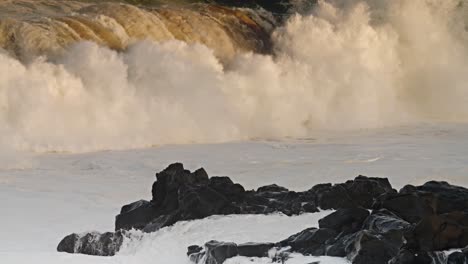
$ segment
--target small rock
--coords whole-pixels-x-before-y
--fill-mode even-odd
[[[59,244],[57,248],[57,252],[77,253],[100,256],[113,256],[120,248],[123,242],[124,233],[119,231],[114,233],[109,232],[101,234],[96,232],[91,233],[87,233],[83,235],[73,234],[66,236]]]

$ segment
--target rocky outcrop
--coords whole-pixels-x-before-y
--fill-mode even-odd
[[[318,211],[317,207],[309,192],[294,192],[282,187],[271,185],[261,187],[256,191],[247,191],[239,184],[234,183],[230,178],[217,176],[209,178],[204,169],[199,169],[193,172],[184,169],[183,165],[179,163],[174,163],[161,172],[156,174],[156,180],[152,186],[152,201],[140,201],[124,206],[116,219],[116,230],[140,229],[146,232],[152,232],[181,220],[199,219],[213,215],[240,214],[265,214],[275,212],[281,212],[288,215],[299,214],[305,212],[314,212]]]
[[[412,223],[418,222],[424,218],[435,214],[438,215],[451,212],[468,210],[468,189],[461,187],[451,185],[446,182],[431,181],[419,186],[408,185],[404,187],[397,193],[388,193],[380,197],[374,206],[374,209],[383,208],[388,209],[403,219]]]
[[[287,215],[293,215],[308,212],[317,212],[319,208],[325,209],[340,208],[354,208],[358,207],[371,208],[374,200],[382,194],[395,192],[386,179],[370,178],[361,175],[354,180],[341,184],[334,185],[330,184],[318,185],[305,192],[295,192],[274,184],[261,187],[256,190],[246,190],[239,184],[234,183],[229,177],[221,177],[217,176],[209,178],[205,170],[201,169],[193,172],[184,169],[183,164],[175,163],[156,175],[157,180],[153,185],[151,202],[139,202],[123,207],[121,214],[117,216],[116,230],[133,228],[142,229],[146,231],[153,231],[181,220],[198,219],[217,214],[266,214],[276,212],[281,212]]]
[[[281,252],[282,256],[269,256],[274,259],[283,258],[292,252],[318,256],[324,255],[341,257],[345,257],[355,264],[365,264],[369,263],[378,264],[427,264],[468,263],[468,251],[455,252],[448,255],[442,251],[468,246],[468,209],[466,205],[468,201],[468,189],[451,185],[445,182],[432,181],[420,186],[413,186],[407,185],[398,192],[392,189],[389,183],[384,179],[358,177],[353,181],[335,185],[325,184],[314,186],[311,192],[316,204],[325,205],[324,208],[341,208],[319,220],[319,228],[309,228],[275,244],[268,252]],[[211,262],[217,264],[223,262]]]
[[[367,210],[359,212],[358,210],[341,209],[336,212],[320,220],[321,223],[326,223],[327,227],[313,228],[309,228],[291,236],[286,239],[274,244],[268,243],[259,243],[255,245],[262,245],[262,249],[257,251],[263,256],[268,256],[275,259],[284,259],[291,252],[317,256],[327,255],[331,256],[346,257],[354,263],[362,264],[375,263],[386,263],[399,253],[399,251],[404,242],[403,233],[391,232],[392,228],[400,225],[389,221],[388,231],[385,233],[378,233],[373,230],[362,229],[366,218],[370,218]],[[199,252],[194,254],[189,252],[190,259],[195,263],[200,263],[200,259],[203,263],[218,264],[222,264],[227,257],[225,256],[245,256],[242,251],[230,249],[226,250],[226,244],[234,248],[234,243],[211,241],[205,245],[204,250],[199,247]],[[343,223],[343,227],[328,224],[332,216],[336,216]],[[222,248],[221,253],[212,254],[213,250],[219,247]],[[266,254],[279,251],[281,255]],[[356,228],[354,234],[350,228],[354,226]],[[218,259],[211,255],[224,256]],[[364,211],[368,213],[363,218]],[[271,244],[270,248],[266,247]]]
[[[425,217],[413,227],[411,231],[406,236],[407,241],[408,239],[407,248],[419,251],[433,251],[444,250],[452,248],[462,248],[468,245],[468,213],[459,211],[438,215],[433,215]]]
[[[141,200],[123,206],[115,222],[115,232],[101,234],[95,232],[81,235],[73,234],[66,237],[61,241],[57,249],[63,252],[105,256],[114,255],[119,249],[129,229],[137,229],[149,233],[183,220],[201,219],[213,215],[242,214],[266,214],[276,212],[292,215],[310,212],[316,212],[320,209],[336,209],[333,213],[319,220],[319,228],[311,227],[276,243],[257,243],[237,244],[230,242],[209,241],[203,246],[191,246],[188,250],[189,257],[193,262],[215,264],[221,263],[234,256],[261,257],[270,257],[274,260],[283,260],[292,252],[319,256],[323,255],[345,257],[355,264],[368,263],[461,263],[467,256],[465,251],[452,254],[448,257],[440,252],[453,248],[463,248],[468,246],[468,189],[451,185],[445,182],[432,181],[420,186],[407,185],[399,191],[394,190],[387,179],[359,176],[352,180],[337,184],[320,184],[302,192],[296,192],[274,184],[264,186],[254,190],[248,190],[224,176],[209,177],[204,169],[199,169],[193,172],[186,170],[181,163],[174,163],[156,175],[156,180],[152,187],[152,197],[150,201]]]
[[[386,178],[376,178],[361,176],[359,176],[354,179],[341,184],[320,184],[313,187],[310,191],[312,193],[316,203],[323,209],[351,208],[355,207],[372,208],[374,202],[376,198],[383,194],[396,193]]]

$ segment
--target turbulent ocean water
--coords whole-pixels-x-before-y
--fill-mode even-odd
[[[431,179],[442,179],[467,186],[468,136],[468,0],[366,0],[214,1],[164,0],[155,1],[0,0],[0,197],[4,202],[0,209],[7,216],[0,219],[0,263],[131,263],[186,264],[185,247],[215,238],[238,242],[253,241],[276,241],[304,228],[316,225],[319,218],[328,212],[291,217],[281,215],[212,217],[178,224],[127,243],[119,255],[109,258],[56,254],[55,247],[62,236],[77,230],[113,230],[113,217],[125,203],[147,197],[155,173],[173,161],[183,161],[192,169],[203,165],[211,174],[228,175],[250,189],[273,182],[299,191],[321,182],[341,182],[360,174],[388,177],[397,188],[409,183],[419,184]],[[309,263],[316,258],[297,256],[287,263]],[[347,263],[344,259],[321,258],[322,263]],[[245,259],[232,259],[229,264],[253,262]],[[269,263],[257,258],[254,263]]]
[[[37,151],[68,151],[75,152],[142,147],[173,143],[208,143],[263,138],[308,137],[321,130],[366,129],[434,121],[455,122],[468,122],[468,87],[468,35],[466,29],[466,1],[452,0],[342,1],[294,2],[290,12],[279,14],[260,8],[236,8],[204,3],[135,5],[104,1],[90,2],[42,0],[34,1],[0,1],[0,61],[0,131],[6,144],[13,148]]]

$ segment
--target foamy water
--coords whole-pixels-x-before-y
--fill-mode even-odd
[[[35,58],[31,63],[24,63],[4,52],[0,56],[0,69],[3,73],[0,78],[0,130],[6,145],[19,149],[39,151],[88,151],[106,149],[121,149],[175,143],[202,143],[263,138],[308,137],[319,131],[384,127],[435,120],[464,122],[468,120],[467,96],[468,92],[468,55],[467,34],[465,28],[465,2],[455,1],[400,0],[390,1],[320,1],[317,7],[307,14],[295,15],[273,32],[274,55],[263,55],[240,52],[228,60],[221,61],[210,48],[200,44],[189,44],[176,40],[157,42],[149,41],[137,42],[120,52],[92,43],[77,43],[59,55]],[[207,32],[207,39],[218,35]]]
[[[210,5],[140,7],[110,3],[46,0],[0,1],[0,197],[4,216],[0,226],[0,263],[128,263],[186,264],[185,246],[216,238],[238,242],[279,240],[306,227],[313,226],[324,213],[289,218],[281,215],[216,217],[181,223],[128,243],[118,257],[104,258],[56,253],[54,248],[63,236],[72,232],[113,229],[113,220],[121,205],[141,198],[148,199],[155,172],[176,161],[183,161],[191,170],[204,165],[211,175],[228,175],[249,189],[274,182],[299,191],[321,182],[341,182],[360,174],[388,177],[396,187],[438,179],[467,186],[468,46],[466,1],[443,0],[347,0],[320,1],[313,9],[301,8],[304,1],[296,1],[298,12],[281,23],[265,11],[245,9],[217,9]],[[287,263],[304,263],[318,260],[312,257],[296,256]],[[322,263],[346,263],[344,259],[321,258]],[[249,258],[235,258],[229,264],[252,263]],[[224,144],[178,145],[188,143],[220,143]],[[267,259],[255,259],[253,263],[268,263]]]
[[[86,264],[102,263],[123,264],[187,264],[186,246],[190,244],[201,244],[212,239],[226,240],[239,242],[252,241],[278,241],[306,227],[317,225],[317,220],[325,214],[308,214],[290,218],[282,215],[213,217],[202,220],[184,222],[133,241],[116,257],[93,257],[55,252],[58,242],[66,235],[73,232],[98,231],[113,231],[115,217],[123,204],[141,199],[151,199],[151,187],[155,178],[154,173],[177,161],[183,162],[191,171],[203,166],[210,175],[227,175],[247,189],[255,189],[263,185],[275,183],[299,191],[306,190],[315,184],[327,182],[343,182],[360,174],[369,176],[388,177],[394,188],[400,188],[407,184],[421,184],[430,180],[444,180],[454,184],[468,186],[466,162],[468,158],[468,126],[442,125],[413,127],[331,135],[303,140],[285,141],[263,141],[200,145],[178,145],[139,150],[109,151],[81,154],[24,154],[0,158],[0,200],[5,201],[0,207],[4,216],[0,222],[0,262],[10,264],[57,264],[61,263]],[[308,263],[315,259],[298,257],[290,263]],[[325,259],[321,264],[344,263],[343,259]],[[241,263],[252,263],[247,259],[235,259]],[[253,263],[265,263],[267,260],[255,260]]]

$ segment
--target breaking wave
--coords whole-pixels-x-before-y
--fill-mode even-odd
[[[194,244],[203,244],[211,239],[222,241],[234,241],[238,243],[244,243],[252,241],[263,242],[275,241],[287,238],[291,233],[298,232],[303,228],[308,228],[312,226],[316,226],[319,218],[328,215],[331,211],[323,211],[318,213],[289,217],[281,214],[262,215],[222,216],[212,216],[205,219],[179,222],[172,226],[161,229],[153,233],[143,233],[139,231],[133,231],[129,239],[125,239],[121,251],[113,258],[122,263],[155,263],[165,263],[186,264],[190,263],[186,255],[187,247]],[[315,261],[331,264],[347,264],[346,259],[335,257],[307,257],[297,254],[292,254],[291,259],[284,263],[289,264],[309,263]],[[265,258],[248,258],[237,257],[228,260],[224,263],[237,264],[263,264],[271,263],[271,259]]]
[[[430,0],[360,1],[331,0],[319,2],[310,10],[292,15],[281,25],[265,11],[246,9],[230,9],[207,5],[186,8],[164,7],[146,10],[129,5],[113,4],[68,6],[73,11],[71,16],[49,16],[42,20],[18,11],[9,19],[0,21],[0,72],[0,131],[3,142],[17,149],[40,151],[85,151],[144,147],[162,144],[216,142],[262,138],[305,137],[319,131],[384,127],[417,122],[468,122],[468,35],[466,30],[467,2],[456,0]],[[43,17],[50,13],[48,9],[40,11]]]

